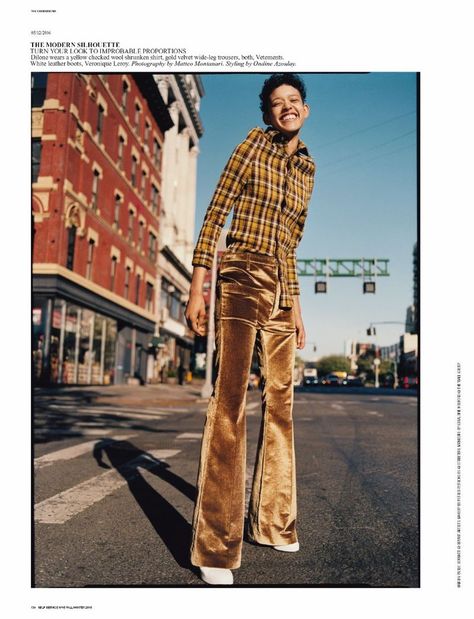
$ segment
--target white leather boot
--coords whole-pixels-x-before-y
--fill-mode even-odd
[[[273,548],[280,551],[289,552],[295,552],[299,551],[299,542],[296,542],[291,544],[285,545],[279,545],[273,546]]]
[[[202,580],[207,583],[213,585],[233,585],[233,575],[230,569],[225,568],[205,567],[200,567],[200,571]]]

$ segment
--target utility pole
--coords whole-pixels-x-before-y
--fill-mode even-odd
[[[207,349],[206,356],[206,368],[205,381],[201,391],[201,396],[208,399],[211,395],[213,390],[212,376],[214,343],[215,339],[215,322],[214,318],[215,310],[215,296],[217,273],[217,250],[214,255],[211,272],[211,284],[208,317]]]

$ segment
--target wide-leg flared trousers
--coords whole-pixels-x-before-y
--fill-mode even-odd
[[[262,419],[248,512],[248,536],[250,540],[267,545],[282,545],[296,542],[296,485],[293,422],[293,372],[296,342],[294,310],[278,308],[280,289],[277,260],[272,256],[228,249],[223,255],[217,283],[215,320],[216,326],[216,380],[208,406],[203,434],[197,483],[198,492],[193,517],[191,551],[191,561],[193,565],[234,569],[241,565],[245,505],[246,437],[245,403],[253,351],[256,343],[262,378]]]

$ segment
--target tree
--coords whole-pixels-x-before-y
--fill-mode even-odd
[[[338,355],[330,355],[321,358],[317,364],[318,374],[325,375],[337,371],[343,371],[349,373],[350,371],[350,361],[346,357]]]

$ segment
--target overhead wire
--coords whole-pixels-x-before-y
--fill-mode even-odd
[[[342,136],[318,146],[317,149],[319,153],[320,148],[321,149],[344,140],[348,138],[370,130],[382,126],[399,119],[416,113],[416,109],[394,117],[393,117],[381,122],[358,130]]]

